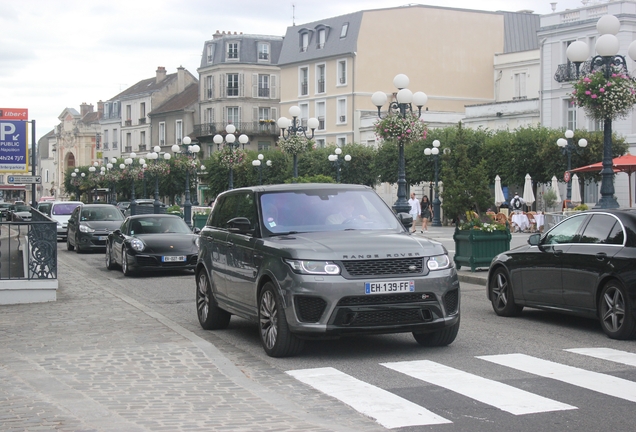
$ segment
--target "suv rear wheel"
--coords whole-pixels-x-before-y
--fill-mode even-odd
[[[259,325],[259,332],[262,345],[267,355],[273,357],[283,357],[295,355],[302,351],[305,342],[290,332],[286,319],[285,314],[281,307],[282,302],[275,287],[272,282],[268,282],[264,285],[260,294],[258,311]]]

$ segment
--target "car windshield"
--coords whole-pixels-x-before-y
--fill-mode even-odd
[[[107,207],[102,208],[82,208],[81,219],[83,221],[119,221],[123,220],[123,216],[121,212],[114,207],[111,208]]]
[[[31,207],[27,205],[16,205],[15,210],[17,212],[27,211],[31,211]]]
[[[81,204],[67,203],[69,204],[64,203],[62,204],[58,204],[52,207],[52,215],[70,215],[72,214],[74,209]]]
[[[130,224],[130,235],[149,234],[177,233],[182,234],[192,234],[192,232],[185,222],[181,219],[176,217],[164,218],[166,217],[145,217],[143,218],[137,218],[132,220]]]
[[[292,192],[272,192],[261,195],[260,199],[261,209],[261,225],[272,235],[294,232],[313,232],[355,230],[395,230],[400,228],[399,222],[390,209],[377,194],[370,190],[356,190],[338,191],[326,189],[322,190],[296,191]]]

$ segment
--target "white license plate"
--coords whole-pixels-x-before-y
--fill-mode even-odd
[[[97,239],[99,241],[105,241],[107,240],[107,236],[98,236]]]
[[[383,294],[387,293],[408,292],[414,292],[414,281],[395,281],[391,282],[365,282],[365,294]]]
[[[184,256],[163,256],[162,259],[163,262],[182,262],[186,261],[186,257]]]

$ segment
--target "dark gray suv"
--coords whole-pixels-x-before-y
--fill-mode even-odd
[[[235,189],[219,195],[205,227],[201,232],[196,278],[197,317],[203,329],[225,329],[232,314],[258,322],[262,346],[269,356],[278,357],[293,355],[301,352],[304,339],[334,337],[359,334],[412,332],[418,344],[429,346],[448,345],[454,341],[460,326],[460,294],[458,276],[446,250],[441,244],[410,235],[411,216],[404,214],[396,215],[371,188],[356,185],[324,184],[289,184]]]

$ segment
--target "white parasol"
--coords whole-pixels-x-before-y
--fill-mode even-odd
[[[495,178],[495,205],[499,207],[505,200],[501,184],[501,180],[500,176],[497,175]]]
[[[525,182],[524,186],[523,195],[522,197],[528,207],[531,207],[534,202],[535,202],[535,198],[532,187],[532,182],[531,177],[528,173],[525,177]]]
[[[559,189],[558,185],[558,181],[556,177],[557,176],[553,176],[551,180],[551,189],[555,192],[556,196],[556,201],[554,202],[558,203],[562,202],[562,198],[561,198]]]
[[[571,202],[576,206],[580,205],[582,201],[580,192],[580,188],[578,176],[577,174],[574,174],[571,179],[572,183],[571,188],[572,188],[571,195]]]

